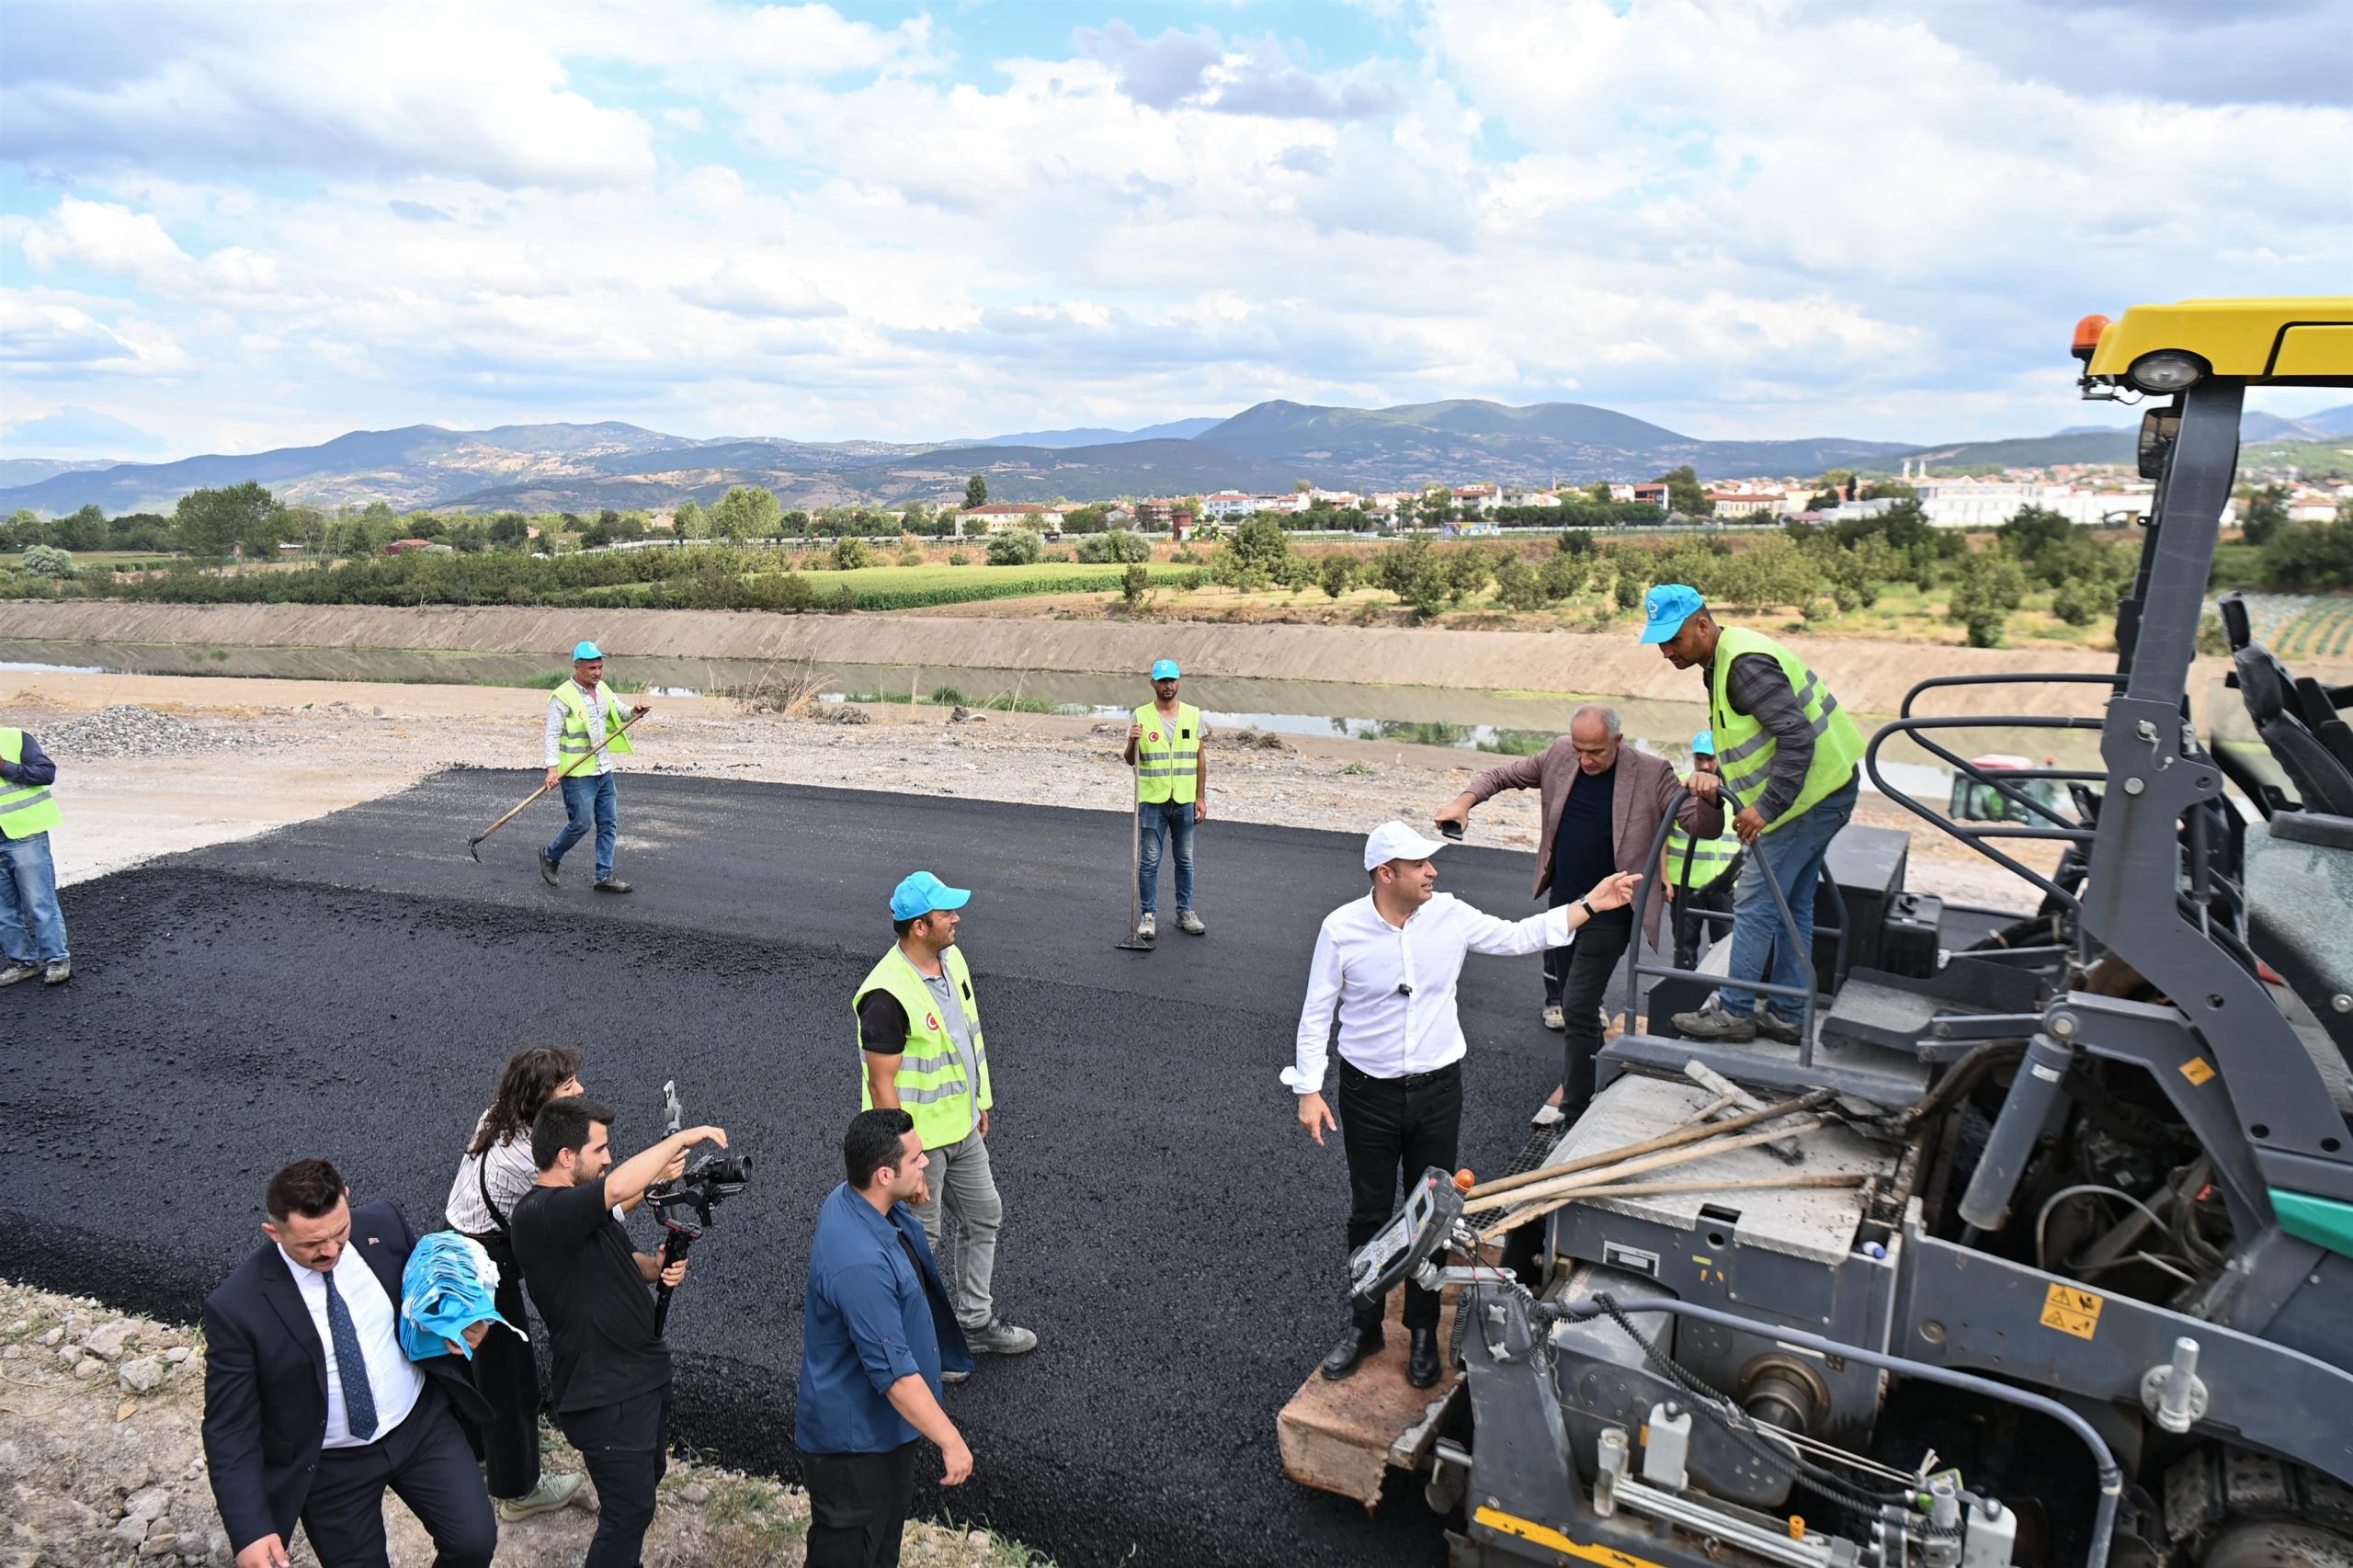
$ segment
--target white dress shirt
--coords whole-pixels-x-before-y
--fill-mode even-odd
[[[366,1241],[356,1236],[338,1256],[334,1271],[336,1290],[349,1312],[363,1357],[378,1418],[373,1435],[362,1440],[350,1432],[334,1338],[327,1313],[324,1274],[301,1265],[278,1248],[308,1310],[325,1356],[327,1408],[323,1448],[357,1448],[383,1438],[408,1416],[423,1392],[424,1375],[401,1349],[396,1334],[396,1306],[359,1252]]]
[[[1301,1096],[1322,1091],[1335,1006],[1339,1017],[1338,1049],[1345,1061],[1370,1077],[1395,1078],[1428,1072],[1460,1060],[1467,1049],[1456,1010],[1457,982],[1467,951],[1511,957],[1570,943],[1568,904],[1512,923],[1490,915],[1441,892],[1417,908],[1401,929],[1382,916],[1369,893],[1329,914],[1319,931],[1296,1040],[1294,1066],[1284,1069],[1281,1079]]]

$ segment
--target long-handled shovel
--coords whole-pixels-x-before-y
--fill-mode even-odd
[[[1149,952],[1154,949],[1154,943],[1140,935],[1141,917],[1140,868],[1141,862],[1141,793],[1140,772],[1136,772],[1133,781],[1135,786],[1130,812],[1131,833],[1131,856],[1129,886],[1131,893],[1131,921],[1125,936],[1114,946],[1120,950]]]
[[[539,799],[557,786],[544,783],[540,788],[480,834],[469,839],[468,846],[471,856],[479,863],[478,846]],[[636,722],[637,715],[633,714],[610,731],[606,738],[580,761],[590,761]],[[559,777],[558,783],[569,773]]]

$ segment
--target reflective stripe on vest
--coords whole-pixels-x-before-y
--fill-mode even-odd
[[[962,1141],[976,1126],[976,1112],[994,1108],[988,1059],[969,970],[959,949],[950,947],[942,953],[944,971],[963,1008],[971,1032],[973,1058],[979,1079],[977,1101],[964,1070],[962,1057],[938,1010],[938,1001],[919,973],[894,943],[858,986],[852,999],[854,1028],[858,1005],[873,991],[885,990],[898,1002],[909,1019],[909,1033],[892,1081],[902,1107],[908,1112],[924,1148],[934,1149]],[[860,1109],[873,1108],[871,1085],[860,1064]]]
[[[13,840],[28,838],[63,824],[63,817],[49,786],[19,786],[0,782],[0,835]],[[0,759],[13,765],[22,761],[24,731],[17,728],[0,728]]]
[[[1153,703],[1135,709],[1132,721],[1143,730],[1137,742],[1138,800],[1144,803],[1165,802],[1191,803],[1196,801],[1201,726],[1199,709],[1181,702],[1174,721],[1164,718]]]
[[[1745,628],[1722,629],[1710,674],[1710,710],[1719,772],[1728,799],[1743,805],[1755,804],[1764,794],[1778,741],[1755,717],[1735,712],[1729,700],[1729,673],[1734,660],[1752,653],[1773,658],[1790,683],[1815,741],[1812,760],[1796,801],[1765,828],[1769,834],[1849,782],[1866,747],[1859,729],[1819,677],[1794,653],[1768,636]]]
[[[1715,838],[1700,841],[1694,848],[1691,835],[1678,824],[1671,825],[1665,851],[1666,883],[1678,889],[1687,885],[1693,891],[1702,891],[1714,884],[1738,858],[1742,847],[1736,835],[1732,831],[1728,812],[1724,831]],[[1687,863],[1689,876],[1686,882]]]
[[[554,689],[554,699],[564,705],[566,714],[557,740],[561,767],[567,777],[579,771],[575,764],[587,758],[597,748],[592,737],[586,699],[575,681],[568,679]],[[608,737],[608,753],[633,754],[634,748],[625,733],[617,733],[618,725],[625,717],[608,685],[600,681],[596,695],[604,710]]]

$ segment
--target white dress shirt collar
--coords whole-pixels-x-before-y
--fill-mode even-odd
[[[396,1329],[396,1305],[358,1250],[365,1243],[357,1236],[340,1253],[333,1270],[336,1290],[353,1319],[376,1409],[377,1427],[368,1439],[356,1438],[350,1432],[335,1344],[327,1312],[324,1274],[298,1263],[280,1245],[278,1249],[308,1310],[325,1358],[327,1411],[323,1448],[351,1448],[380,1440],[401,1424],[412,1411],[423,1391],[424,1376],[400,1347]]]

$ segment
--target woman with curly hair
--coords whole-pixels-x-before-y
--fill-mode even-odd
[[[584,1094],[578,1075],[582,1054],[566,1047],[545,1043],[528,1046],[513,1054],[502,1071],[494,1101],[479,1119],[445,1205],[448,1224],[482,1244],[500,1270],[494,1303],[502,1317],[520,1329],[527,1326],[523,1285],[507,1237],[507,1215],[538,1178],[531,1148],[533,1120],[549,1099]],[[478,1434],[488,1485],[502,1518],[510,1521],[567,1505],[582,1485],[579,1474],[541,1475],[538,1427],[541,1399],[535,1352],[526,1337],[493,1333],[484,1339],[474,1358],[475,1384],[494,1410],[494,1420]]]

